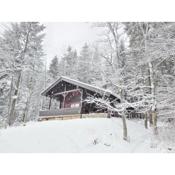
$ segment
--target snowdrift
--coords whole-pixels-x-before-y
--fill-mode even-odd
[[[150,130],[145,129],[142,122],[127,121],[128,129],[130,140],[129,142],[123,141],[122,136],[122,122],[120,118],[113,118],[109,119],[105,118],[95,118],[93,119],[80,119],[57,121],[33,122],[29,123],[25,126],[16,127],[0,130],[0,152],[4,152],[27,153],[31,152],[34,153],[54,153],[58,152],[60,153],[64,152],[68,153],[91,152],[102,152],[100,153],[109,152],[114,152],[118,153],[123,152],[161,152],[151,144],[151,135]]]

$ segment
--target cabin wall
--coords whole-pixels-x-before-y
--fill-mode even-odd
[[[81,99],[81,92],[80,94],[79,90],[71,92],[70,92],[66,95],[65,99],[64,104],[62,102],[62,107],[65,108],[71,108],[80,107]]]

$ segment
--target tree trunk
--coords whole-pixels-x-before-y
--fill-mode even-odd
[[[148,112],[145,113],[145,117],[144,124],[146,129],[148,129]]]
[[[127,141],[128,140],[127,131],[126,117],[125,115],[122,115],[123,129],[123,139]]]
[[[10,89],[9,96],[8,109],[8,119],[7,120],[9,121],[7,121],[9,125],[10,121],[10,113],[11,107],[12,97],[13,83],[13,76],[12,76]]]
[[[150,95],[152,95],[152,105],[153,103],[151,110],[150,117],[149,115],[150,119],[150,126],[152,126],[152,124],[154,128],[157,128],[157,122],[156,107],[155,89],[155,83],[154,76],[153,65],[151,61],[149,61],[148,64],[148,69],[149,81],[148,83],[150,87]],[[139,25],[142,31],[144,37],[145,51],[146,54],[147,50],[147,41],[149,37],[149,24],[147,23],[145,23],[146,27],[145,30],[141,25],[141,23],[139,23]]]
[[[31,94],[30,95],[27,100],[25,109],[23,119],[24,124],[26,121],[27,121],[29,109],[30,108]]]
[[[151,90],[152,100],[152,105],[153,103],[151,110],[151,114],[150,118],[151,116],[151,120],[153,127],[153,131],[154,129],[153,133],[155,134],[159,134],[157,132],[157,120],[156,105],[155,90],[154,78],[153,67],[152,63],[150,61],[148,67],[149,65],[150,80],[151,89],[150,87]]]
[[[148,114],[149,122],[149,126],[152,127],[153,125],[152,115],[151,110]]]
[[[111,22],[106,23],[108,24],[108,27],[111,32],[114,39],[115,45],[115,49],[116,59],[117,63],[116,68],[118,68],[122,65],[120,65],[120,61],[119,58],[120,60],[119,49],[119,38],[118,33],[119,25],[117,22],[117,26],[113,27]]]
[[[17,99],[18,98],[16,98],[18,94],[19,88],[21,77],[21,69],[18,74],[17,82],[16,85],[14,95],[12,95],[12,101],[10,107],[9,117],[8,122],[9,120],[9,125],[10,127],[13,123],[15,119],[15,107]]]
[[[155,110],[154,112],[152,112],[153,128],[153,132],[156,136],[158,134],[157,123],[157,114]]]

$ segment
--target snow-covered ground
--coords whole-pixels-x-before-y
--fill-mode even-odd
[[[77,152],[141,152],[165,152],[165,150],[159,149],[152,143],[151,131],[145,129],[142,122],[136,122],[129,120],[127,121],[130,140],[129,142],[123,141],[122,136],[122,123],[120,118],[113,118],[109,119],[105,118],[95,118],[93,119],[80,119],[55,121],[35,122],[28,123],[26,126],[14,127],[0,130],[0,152],[52,152],[70,152],[68,153]]]

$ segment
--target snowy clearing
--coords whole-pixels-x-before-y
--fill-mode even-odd
[[[130,139],[130,142],[123,141],[122,136],[122,122],[120,118],[113,118],[109,119],[105,118],[101,119],[98,118],[94,119],[79,119],[58,121],[34,122],[29,122],[26,126],[14,127],[6,129],[0,130],[0,152],[44,152],[48,153],[57,152],[70,152],[68,153],[77,152],[141,152],[166,152],[162,150],[154,147],[151,143],[151,135],[150,130],[146,130],[141,122],[127,121],[128,127],[128,131]]]

